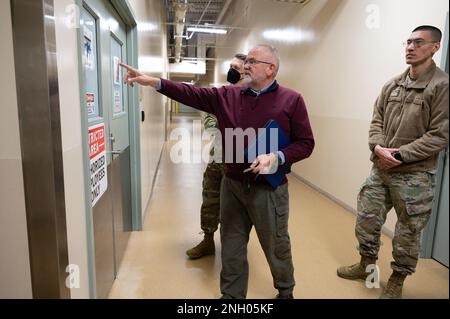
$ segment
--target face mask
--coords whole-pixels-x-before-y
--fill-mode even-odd
[[[235,70],[234,68],[230,68],[227,75],[227,81],[232,84],[236,84],[241,79],[241,75],[239,71]]]

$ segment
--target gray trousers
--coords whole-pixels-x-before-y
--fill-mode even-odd
[[[282,294],[291,293],[295,284],[290,241],[288,231],[289,199],[287,183],[274,190],[269,186],[254,184],[248,188],[246,183],[236,181],[225,176],[222,181],[221,193],[220,222],[221,226],[220,230],[222,250],[222,267],[220,281],[221,293],[226,296],[234,298],[245,298],[247,294],[249,270],[247,258],[247,246],[251,229],[255,226],[256,233],[269,265],[273,279],[274,286]]]

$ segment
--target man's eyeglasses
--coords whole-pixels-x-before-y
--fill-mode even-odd
[[[274,64],[269,62],[253,59],[248,59],[244,61],[244,66],[248,64],[248,65],[252,65],[251,66],[259,63],[268,64],[270,64],[268,65]]]
[[[414,48],[419,48],[426,44],[431,43],[436,43],[436,41],[426,41],[423,39],[408,39],[407,41],[402,44],[406,47],[409,47],[412,43]]]

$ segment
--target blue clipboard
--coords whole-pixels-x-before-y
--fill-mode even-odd
[[[262,131],[258,131],[258,135],[254,141],[244,150],[244,155],[248,163],[252,163],[256,158],[258,156],[262,154],[266,154],[280,150],[286,147],[290,144],[290,141],[278,124],[275,120],[269,120]],[[287,165],[278,166],[277,172],[273,174],[262,174],[268,183],[275,189],[281,184],[288,171]]]

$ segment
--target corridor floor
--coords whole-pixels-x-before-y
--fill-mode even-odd
[[[220,239],[219,232],[215,233],[216,255],[190,261],[185,254],[186,250],[197,244],[202,238],[200,227],[201,186],[205,164],[173,164],[169,158],[171,142],[165,145],[151,201],[146,212],[143,231],[132,233],[129,243],[116,280],[110,292],[109,298],[195,299],[220,298],[219,280],[220,268]],[[357,243],[354,234],[355,216],[321,194],[305,185],[293,176],[289,176],[290,208],[289,230],[291,239],[296,282],[294,297],[311,299],[320,298],[378,298],[382,289],[367,289],[362,281],[347,281],[336,276],[336,268],[341,265],[351,264],[359,260],[356,248]],[[449,298],[449,274],[448,269],[432,259],[420,259],[416,274],[405,280],[404,298]],[[277,292],[273,287],[270,271],[254,231],[252,231],[248,249],[249,269],[250,273],[248,293],[248,298],[273,298]],[[381,272],[381,287],[384,287],[391,271],[390,266],[392,246],[389,238],[384,235],[378,264]],[[191,117],[178,117],[173,120],[172,124],[179,127],[191,127]]]

